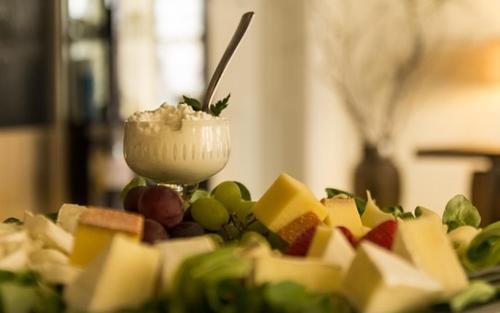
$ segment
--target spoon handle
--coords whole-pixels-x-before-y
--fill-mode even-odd
[[[250,24],[254,14],[254,12],[248,12],[243,14],[241,18],[238,26],[234,34],[216,68],[211,78],[209,83],[204,97],[202,109],[205,113],[209,111],[209,106],[211,102],[216,89],[221,78],[226,68],[239,44]]]

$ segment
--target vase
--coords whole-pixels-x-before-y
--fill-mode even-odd
[[[363,149],[363,154],[361,162],[356,166],[354,181],[355,189],[355,193],[360,196],[365,196],[368,189],[372,196],[380,207],[399,205],[401,185],[399,170],[390,157],[381,155],[379,150],[374,144],[365,143]]]

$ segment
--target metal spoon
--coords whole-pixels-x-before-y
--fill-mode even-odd
[[[254,14],[254,12],[248,12],[243,14],[240,21],[238,26],[234,34],[216,68],[211,78],[209,83],[204,97],[202,109],[205,113],[209,111],[209,106],[211,102],[216,89],[221,78],[226,68],[239,44],[250,24]]]

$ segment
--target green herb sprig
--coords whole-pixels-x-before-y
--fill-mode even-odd
[[[209,113],[214,116],[220,116],[220,115],[224,109],[228,106],[230,97],[232,95],[228,94],[226,97],[218,101],[214,104],[210,104],[209,109]],[[203,107],[202,103],[198,100],[194,98],[186,97],[188,96],[183,96],[183,98],[184,102],[188,105],[195,111],[202,111]]]

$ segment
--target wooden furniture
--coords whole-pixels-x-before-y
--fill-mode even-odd
[[[432,148],[422,148],[417,151],[417,155],[421,157],[431,157],[476,158],[485,158],[490,160],[492,166],[486,171],[477,171],[473,173],[471,190],[472,198],[471,200],[480,212],[482,219],[481,225],[486,225],[492,222],[500,220],[500,146],[496,148],[492,147],[454,147]]]

